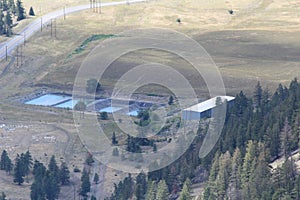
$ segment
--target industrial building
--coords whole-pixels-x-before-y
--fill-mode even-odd
[[[202,118],[209,118],[211,117],[212,109],[216,107],[216,102],[218,97],[215,97],[210,99],[192,106],[188,108],[182,110],[182,119],[185,120],[199,120]],[[222,102],[226,102],[225,101],[230,105],[233,104],[235,97],[227,96],[218,96],[221,98]]]

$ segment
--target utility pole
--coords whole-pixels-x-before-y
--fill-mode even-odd
[[[95,12],[98,13],[99,12],[98,9],[98,0],[95,0]]]
[[[57,19],[52,20],[54,21],[54,37],[56,38],[57,29],[56,20]]]
[[[99,0],[99,12],[101,15],[101,0]]]
[[[51,33],[50,34],[52,38],[52,18],[50,24],[51,29]]]
[[[17,51],[16,49],[17,56],[16,54],[17,60],[17,68],[19,65],[19,46],[17,46]]]
[[[64,11],[66,11],[64,6],[63,10],[64,14],[64,21],[66,18],[66,12]]]
[[[8,54],[7,45],[6,48],[6,62],[8,59]]]
[[[43,29],[43,21],[41,16],[41,33]]]
[[[26,43],[26,31],[24,31],[24,47]]]
[[[54,33],[54,35],[55,39],[56,37],[57,33],[56,35],[57,31],[56,19],[51,19],[50,23],[51,31],[51,33],[50,34],[52,39]]]
[[[21,62],[20,66],[24,65],[23,64],[23,54],[22,56],[23,47],[21,45],[21,50],[20,54]]]
[[[96,2],[95,1],[97,0],[93,0],[93,12],[96,12]]]

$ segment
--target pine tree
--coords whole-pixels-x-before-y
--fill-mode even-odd
[[[9,0],[8,5],[9,8],[14,15],[16,12],[16,8],[14,0]]]
[[[119,151],[117,147],[116,146],[113,150],[112,155],[117,157],[118,155],[119,157]]]
[[[153,144],[153,152],[156,153],[157,151],[157,146],[154,142]]]
[[[45,188],[44,184],[46,172],[46,168],[43,164],[36,160],[35,160],[33,168],[34,180],[33,184],[31,186],[31,190],[30,194],[31,200],[45,200]]]
[[[127,146],[126,150],[133,153],[141,153],[141,148],[139,144],[136,140],[137,139],[129,135],[127,137]]]
[[[7,0],[3,0],[2,7],[3,11],[7,11],[9,9],[8,5]]]
[[[192,200],[191,193],[191,183],[190,179],[187,179],[184,184],[178,200]]]
[[[270,199],[271,195],[272,185],[271,180],[270,182],[271,175],[268,164],[267,159],[265,152],[264,148],[260,150],[260,154],[258,158],[257,164],[250,178],[250,192],[253,199]]]
[[[156,200],[156,183],[153,181],[149,181],[151,182],[148,182],[147,186],[149,187],[147,187],[146,198],[148,200]]]
[[[60,192],[60,188],[58,179],[57,178],[57,174],[54,174],[52,171],[48,170],[47,171],[43,182],[44,184],[44,188],[45,194],[48,200],[54,200],[58,198]]]
[[[210,169],[209,177],[208,181],[208,185],[205,189],[204,195],[204,199],[217,198],[217,190],[215,181],[216,181],[219,171],[219,167],[220,162],[219,161],[219,156],[220,158],[219,152],[216,152],[214,157],[213,162]]]
[[[143,200],[145,199],[145,195],[147,191],[147,184],[146,177],[145,173],[141,172],[141,174],[140,172],[136,179],[136,186],[135,193],[137,200]]]
[[[45,195],[44,187],[43,186],[44,183],[40,180],[35,180],[31,186],[30,189],[31,189],[30,196],[31,200],[46,200]]]
[[[90,188],[91,186],[90,181],[89,174],[84,170],[82,174],[81,181],[81,186],[80,195],[84,197],[85,198],[87,197],[89,192],[90,192]]]
[[[18,21],[22,20],[26,18],[25,15],[25,10],[22,4],[22,1],[21,0],[17,0],[16,6],[17,8],[17,21]]]
[[[280,125],[278,122],[274,124],[273,125],[271,129],[270,148],[269,146],[270,150],[270,154],[272,157],[273,158],[277,158],[280,154],[281,148],[277,148],[281,146],[280,135]]]
[[[117,145],[118,143],[118,141],[117,141],[115,132],[113,132],[112,139],[112,143],[113,145]]]
[[[83,118],[84,118],[84,111],[85,111],[87,107],[85,103],[83,101],[79,101],[79,103],[78,101],[74,107],[74,111],[75,110],[80,112],[80,119]]]
[[[6,170],[7,174],[10,174],[11,170],[12,172],[13,166],[12,162],[10,158],[7,158],[5,168],[5,172]]]
[[[37,179],[42,180],[46,172],[46,167],[43,165],[44,164],[36,160],[34,161],[33,172],[34,177],[35,175],[35,179]]]
[[[252,164],[256,155],[256,145],[252,142],[254,141],[249,141],[247,145],[246,152],[244,159],[242,171],[242,185],[244,182],[244,184],[248,182],[252,171],[253,170],[252,168],[253,164]]]
[[[218,174],[215,181],[216,187],[215,189],[217,193],[217,198],[220,199],[225,199],[226,192],[228,187],[229,179],[231,171],[231,157],[229,152],[227,151],[226,153],[221,155],[219,161],[219,169]]]
[[[52,157],[51,155],[50,163],[49,161],[48,168],[49,172],[51,172],[52,176],[53,176],[59,184],[60,180],[60,176],[59,172],[60,172],[55,159],[55,158],[54,154]]]
[[[99,180],[99,176],[98,173],[95,173],[94,177],[94,181],[93,179],[94,183],[98,184]]]
[[[100,119],[103,120],[107,120],[108,118],[108,113],[106,112],[100,112]]]
[[[6,200],[6,196],[4,192],[2,192],[0,198],[0,200]]]
[[[163,180],[161,180],[158,184],[157,188],[156,199],[157,200],[167,200],[169,198],[169,194],[167,185],[165,181]]]
[[[242,171],[242,184],[243,194],[246,198],[247,197],[251,198],[250,188],[250,184],[249,182],[252,174],[255,168],[256,162],[256,144],[252,142],[254,141],[249,141],[247,145],[246,152],[244,159],[244,161]]]
[[[134,190],[133,191],[134,181],[130,173],[129,173],[127,177],[126,176],[123,182],[122,192],[122,196],[124,199],[128,199],[132,198]]]
[[[86,157],[85,163],[90,166],[93,165],[91,164],[95,162],[93,158],[93,155],[92,154],[88,152],[87,155],[87,159]]]
[[[258,82],[255,88],[254,95],[254,102],[255,106],[257,109],[261,107],[262,99],[262,95],[263,91],[261,86],[260,83],[261,82]]]
[[[31,16],[35,16],[35,15],[34,11],[32,7],[30,7],[29,14]]]
[[[174,99],[173,96],[170,96],[168,101],[168,105],[172,105],[174,103]]]
[[[29,153],[29,149],[26,153],[21,155],[23,166],[24,164],[23,168],[24,166],[24,171],[25,175],[28,175],[30,171],[30,167],[31,168],[33,163],[32,161],[32,157],[30,151]]]
[[[286,160],[289,156],[291,151],[291,145],[292,133],[291,126],[290,126],[287,118],[286,117],[284,124],[284,126],[282,130],[280,139],[281,141],[281,152],[282,154],[285,158]]]
[[[25,172],[24,169],[23,165],[22,160],[19,154],[17,154],[15,166],[14,171],[14,179],[13,181],[19,185],[21,185],[24,181]]]
[[[295,186],[295,184],[297,173],[296,166],[293,159],[289,159],[285,161],[282,166],[281,173],[282,186],[284,187],[286,193],[291,194]]]
[[[60,177],[60,181],[62,185],[67,185],[70,181],[70,172],[65,162],[62,162],[60,168],[60,173],[59,171]]]
[[[219,169],[219,155],[220,154],[216,153],[212,164],[209,176],[209,182],[211,183],[215,181],[216,180]]]
[[[5,32],[5,28],[4,15],[2,10],[0,8],[0,35],[4,34]]]
[[[96,92],[100,91],[101,87],[101,84],[95,79],[89,79],[88,81],[87,79],[86,89],[87,93],[93,94],[91,93],[98,93]]]
[[[12,35],[12,22],[13,24],[12,17],[10,11],[7,11],[5,18],[5,25],[6,23],[5,30],[6,36],[9,37]]]
[[[240,198],[241,180],[242,162],[242,157],[239,148],[236,148],[233,155],[232,160],[231,168],[231,172],[229,188],[230,199],[242,199]]]
[[[5,170],[8,157],[7,151],[5,150],[4,149],[1,155],[0,166],[0,170]]]

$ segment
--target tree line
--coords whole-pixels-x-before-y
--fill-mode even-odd
[[[117,184],[114,184],[114,193],[108,198],[105,200],[126,200],[130,199],[145,200],[164,200],[168,199],[170,194],[165,180],[156,181],[152,181],[148,179],[145,173],[141,171],[135,179],[130,174]],[[191,200],[192,198],[190,194],[191,192],[191,182],[188,178],[184,183],[183,188],[179,195],[179,200]]]
[[[162,181],[166,183],[168,194],[168,199],[175,199],[179,197],[183,190],[185,180],[190,179],[192,183],[206,183],[205,192],[202,194],[201,199],[288,199],[300,199],[300,178],[296,169],[295,160],[290,157],[295,150],[299,149],[300,125],[300,84],[296,78],[287,87],[280,84],[272,95],[268,89],[262,88],[261,84],[258,82],[251,97],[247,97],[242,91],[236,95],[234,104],[228,107],[226,115],[224,128],[217,144],[207,157],[199,160],[198,153],[208,128],[203,127],[199,127],[197,136],[188,149],[180,158],[168,166],[159,170],[152,171],[147,174],[147,179],[146,188],[151,188],[152,182],[156,186]],[[125,178],[122,182],[115,186],[115,195],[121,193],[128,184],[124,184]],[[270,163],[279,158],[283,158],[283,164],[273,169]],[[131,193],[133,195],[134,188],[127,188]]]
[[[17,21],[20,21],[26,18],[26,15],[25,10],[23,6],[23,4],[21,0],[17,0],[16,2],[13,0],[1,0],[0,3],[0,35],[5,35],[8,37],[12,35],[13,20],[15,17]],[[31,7],[31,10],[30,15],[34,15],[33,9]]]
[[[246,149],[246,153],[244,157],[241,154],[240,150],[237,148],[232,156],[228,151],[223,154],[218,153],[216,154],[211,167],[208,183],[203,196],[203,200],[218,199],[260,199],[264,200],[275,199],[300,199],[300,176],[297,172],[295,162],[292,158],[285,159],[283,164],[275,168],[271,167],[268,162],[268,155],[265,147],[263,143],[251,141],[248,141]]]
[[[300,199],[300,177],[296,169],[295,161],[291,156],[294,151],[299,149],[300,125],[300,85],[297,79],[293,79],[288,88],[280,84],[272,96],[267,89],[263,90],[260,83],[257,84],[252,98],[248,98],[241,92],[236,98],[234,107],[229,110],[225,127],[218,146],[214,152],[214,156],[209,175],[208,185],[206,188],[203,199],[296,199]],[[283,164],[273,169],[270,163],[279,158],[283,158]]]
[[[43,163],[42,163],[37,160],[33,161],[31,154],[29,151],[17,155],[15,159],[15,163],[13,164],[6,150],[3,150],[1,155],[0,166],[0,170],[4,170],[9,176],[12,171],[13,178],[13,182],[18,185],[22,185],[26,179],[29,183],[28,176],[31,172],[34,177],[34,180],[30,188],[30,200],[53,200],[57,199],[60,192],[60,187],[63,185],[68,185],[70,182],[70,172],[65,162],[62,162],[59,168],[56,162],[55,157],[56,156],[52,156],[48,165],[48,168],[45,167]],[[2,193],[2,199],[6,199],[6,194]]]

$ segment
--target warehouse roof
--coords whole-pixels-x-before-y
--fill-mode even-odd
[[[216,105],[216,101],[217,97],[213,97],[215,98],[212,98],[203,102],[199,103],[188,108],[184,109],[184,111],[186,111],[201,112],[199,113],[206,111],[215,107]],[[227,100],[227,102],[231,101],[235,99],[235,97],[227,96],[218,96],[221,97],[222,101],[225,102],[223,101]]]

